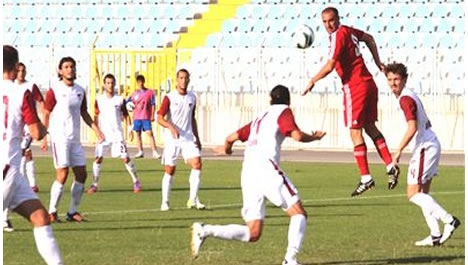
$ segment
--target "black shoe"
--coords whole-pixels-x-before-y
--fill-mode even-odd
[[[360,195],[366,191],[373,188],[375,185],[375,183],[373,179],[372,179],[365,183],[363,183],[359,182],[358,185],[351,195],[352,197]]]
[[[397,186],[398,182],[398,180],[400,173],[400,168],[396,165],[395,165],[387,172],[388,178],[388,189],[393,189]]]
[[[6,220],[5,222],[4,220],[3,231],[6,232],[13,232],[14,230],[14,229],[10,220]]]

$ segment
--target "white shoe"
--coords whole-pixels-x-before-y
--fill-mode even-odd
[[[7,221],[4,221],[3,227],[3,231],[6,232],[13,232],[14,230],[14,229],[11,222],[9,220],[5,220]]]
[[[170,209],[169,203],[167,202],[163,202],[161,205],[160,210],[163,211],[169,211]]]
[[[440,242],[441,236],[436,237],[429,235],[429,236],[419,241],[417,241],[415,242],[415,246],[439,246],[440,244]]]
[[[161,157],[161,156],[157,151],[153,151],[153,155],[152,153],[153,157],[153,158],[158,159],[162,158]]]
[[[144,156],[143,150],[142,152],[140,149],[140,152],[139,150],[137,154],[135,154],[134,158],[143,158]]]
[[[457,217],[453,217],[453,221],[447,224],[445,224],[444,229],[442,236],[440,240],[440,244],[442,244],[446,242],[452,235],[456,228],[461,224]]]
[[[194,208],[198,210],[203,210],[205,209],[205,205],[200,202],[198,198],[198,196],[195,200],[189,199],[187,202],[187,208],[191,209]]]
[[[198,257],[199,251],[204,242],[206,237],[203,234],[203,228],[204,224],[196,222],[192,224],[191,235],[191,244],[192,258],[195,259]]]

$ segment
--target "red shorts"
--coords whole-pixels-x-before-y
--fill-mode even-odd
[[[343,100],[344,108],[344,122],[346,127],[353,129],[363,128],[367,123],[375,123],[377,120],[377,113],[378,91],[376,84],[373,80],[368,80],[356,85],[351,86],[348,84],[344,85],[343,90],[344,96]]]

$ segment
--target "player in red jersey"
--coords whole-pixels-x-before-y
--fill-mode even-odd
[[[397,184],[400,170],[397,165],[393,163],[392,158],[383,135],[376,126],[377,116],[378,89],[364,62],[359,46],[359,42],[363,41],[369,49],[378,68],[383,71],[385,66],[380,59],[374,39],[370,34],[357,29],[340,24],[338,10],[333,7],[327,7],[322,12],[322,20],[330,39],[330,48],[328,61],[315,76],[311,79],[303,93],[303,96],[313,89],[316,82],[325,77],[335,69],[342,81],[344,100],[344,125],[350,129],[350,134],[354,147],[354,155],[362,178],[351,196],[357,196],[376,185],[370,173],[367,158],[367,147],[363,135],[363,130],[372,139],[379,154],[386,166],[388,177],[388,188],[393,189]]]
[[[47,133],[45,126],[40,122],[31,93],[29,90],[19,86],[12,81],[16,78],[18,60],[19,56],[17,51],[14,47],[7,45],[3,45],[3,77],[1,93],[3,104],[0,105],[0,123],[4,126],[2,129],[2,145],[5,149],[1,153],[1,163],[3,170],[3,211],[7,208],[11,209],[19,214],[29,220],[34,227],[33,231],[36,244],[39,253],[48,265],[55,265],[64,264],[48,218],[47,212],[35,193],[31,189],[28,184],[25,177],[20,173],[20,167],[22,152],[21,143],[23,135],[23,128],[27,124],[32,138],[36,140],[42,139]]]
[[[243,200],[242,216],[246,225],[231,224],[227,225],[216,225],[204,224],[196,222],[192,226],[192,237],[191,241],[192,257],[196,259],[204,241],[209,237],[246,242],[255,242],[260,239],[264,223],[267,199],[276,206],[282,208],[290,218],[288,234],[288,244],[283,265],[298,265],[297,259],[305,234],[307,213],[303,206],[296,188],[287,175],[280,167],[281,144],[287,136],[299,142],[310,142],[322,139],[327,133],[320,131],[316,131],[310,134],[301,131],[296,124],[294,116],[290,108],[290,93],[288,88],[277,84],[270,93],[271,106],[254,120],[226,137],[224,146],[216,149],[217,153],[221,155],[232,154],[233,144],[237,141],[246,142],[246,146],[242,168],[241,181]]]
[[[406,87],[408,75],[406,66],[400,63],[391,63],[385,69],[388,84],[392,92],[398,100],[399,107],[406,120],[407,128],[393,157],[394,160],[397,164],[401,156],[402,151],[408,146],[410,142],[414,142],[413,153],[408,166],[407,185],[407,196],[408,200],[421,208],[423,215],[430,230],[430,235],[422,240],[415,242],[415,246],[435,246],[443,244],[450,238],[455,230],[459,227],[461,223],[457,218],[446,211],[429,193],[431,185],[432,179],[437,176],[441,150],[440,143],[437,136],[433,130],[431,123],[419,98],[413,91]],[[440,220],[444,225],[444,230],[441,235],[439,225]]]

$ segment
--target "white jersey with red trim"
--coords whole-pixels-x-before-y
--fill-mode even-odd
[[[45,106],[44,108],[50,111],[49,131],[52,141],[57,142],[80,142],[80,133],[81,113],[82,109],[87,110],[85,91],[80,85],[75,84],[71,87],[60,81],[55,84],[55,86],[49,89],[46,95]]]
[[[99,127],[103,133],[106,137],[106,141],[111,142],[119,142],[124,140],[123,135],[123,130],[122,123],[123,117],[124,99],[122,96],[116,95],[109,97],[105,94],[102,94],[96,97],[95,114],[99,116]]]
[[[42,102],[45,100],[44,99],[39,89],[36,84],[26,80],[22,83],[20,84],[16,79],[15,84],[18,86],[25,89],[29,90],[32,94],[33,99],[37,102]],[[29,130],[28,126],[25,126],[24,129],[24,134],[26,137],[30,137],[29,134]]]
[[[196,104],[196,95],[192,92],[188,92],[184,96],[175,90],[167,94],[164,98],[159,111],[158,110],[158,114],[165,116],[167,115],[166,119],[170,122],[176,127],[179,132],[179,141],[187,141],[194,142],[196,139],[193,132],[193,126],[192,122],[194,115]],[[174,140],[170,131],[166,129],[165,132],[166,140]]]
[[[2,134],[3,140],[1,156],[3,169],[7,165],[19,167],[22,155],[21,143],[24,131],[23,129],[25,125],[28,125],[39,121],[32,97],[31,93],[27,89],[19,87],[10,80],[3,80],[2,83],[1,92],[3,104],[1,104],[0,117],[0,121],[3,125],[2,130]]]
[[[398,98],[399,106],[400,110],[404,112],[403,113],[407,121],[410,120],[417,120],[417,131],[415,137],[415,148],[421,144],[427,142],[438,142],[437,136],[431,127],[432,127],[431,123],[426,113],[423,105],[418,96],[411,90],[405,87]]]
[[[244,155],[244,164],[255,164],[260,160],[272,160],[276,165],[280,165],[280,155],[281,145],[287,135],[288,137],[292,131],[298,129],[291,110],[288,105],[280,104],[276,104],[270,106],[267,110],[250,123],[248,139]],[[239,132],[240,139],[243,140],[242,132]]]

